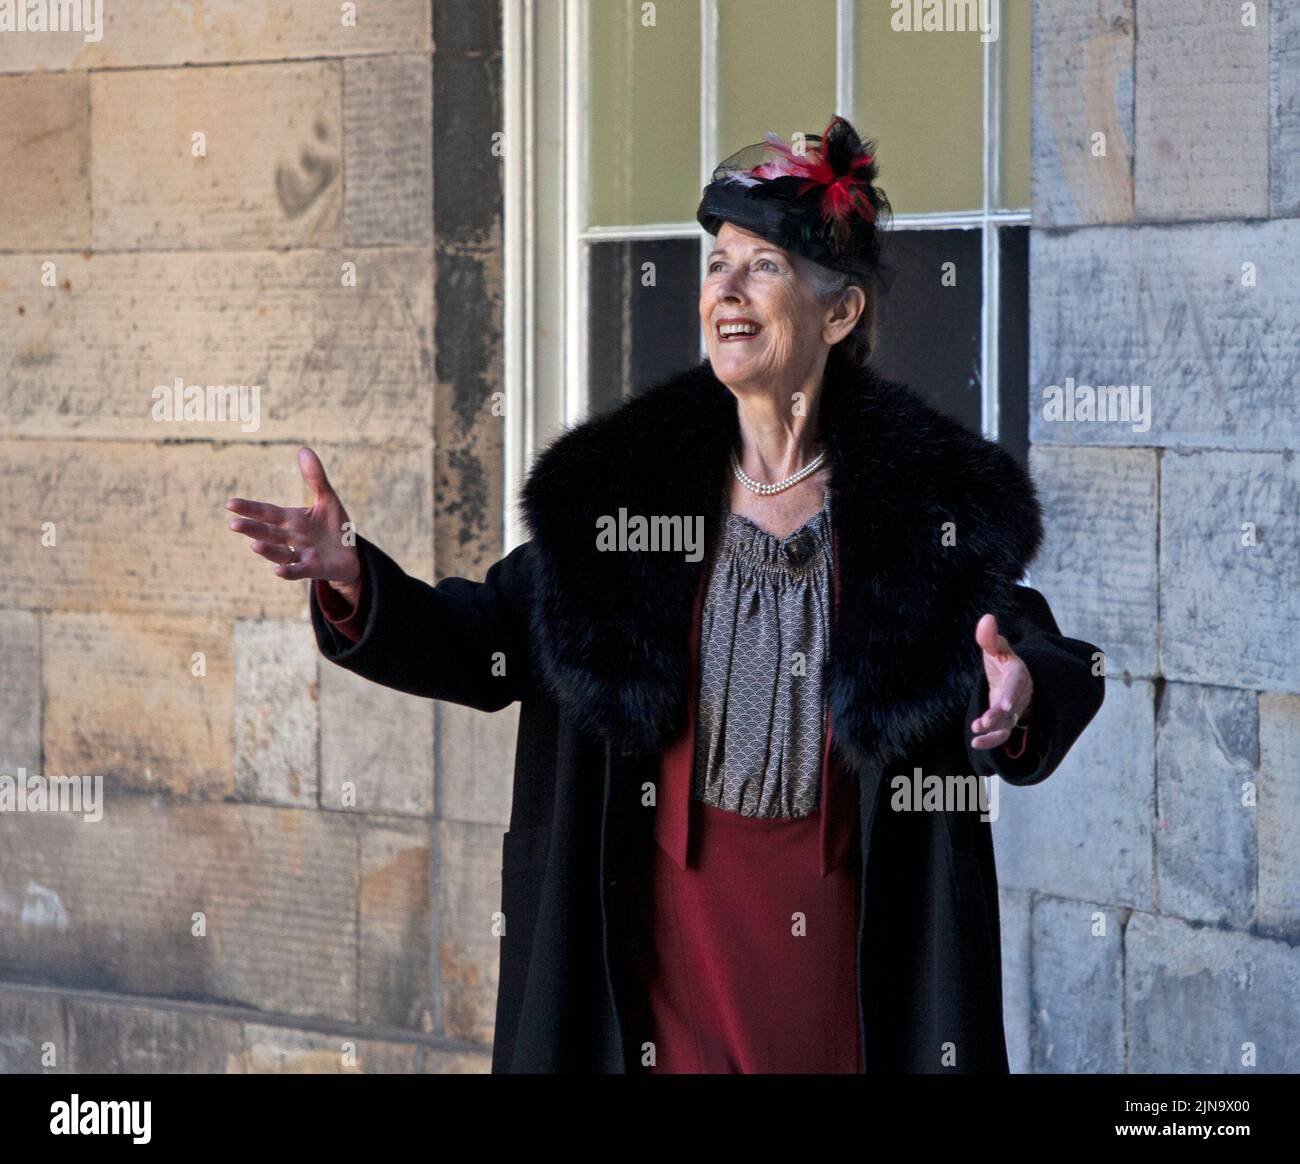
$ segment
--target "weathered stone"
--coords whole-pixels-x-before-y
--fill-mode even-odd
[[[1300,1046],[1294,1035],[1300,1024],[1300,951],[1284,943],[1240,933],[1193,925],[1174,919],[1135,913],[1126,930],[1126,1006],[1128,1021],[1129,1072],[1138,1073],[1294,1073],[1300,1070]]]
[[[228,1061],[242,1050],[241,1024],[235,1019],[194,1010],[169,1010],[140,1005],[102,1003],[73,998],[67,1003],[75,1069],[79,1073],[127,1075],[161,1073],[225,1073]]]
[[[432,972],[433,964],[433,938],[431,908],[432,879],[429,823],[365,822],[361,840],[360,1021],[429,1032],[433,1024]]]
[[[460,705],[445,703],[438,706],[438,745],[437,758],[439,815],[445,819],[499,825],[503,828],[508,824],[513,782],[515,742],[518,724],[519,706],[515,703],[491,715]]]
[[[1033,1015],[1032,1058],[1034,1072],[1092,1074],[1125,1072],[1123,910],[1091,902],[1035,897],[1031,920]]]
[[[321,664],[321,740],[322,802],[324,807],[427,817],[433,813],[435,707],[431,701],[377,685],[331,663]]]
[[[63,999],[52,993],[3,987],[0,991],[0,1074],[61,1074],[73,1071],[66,1028]]]
[[[16,776],[20,767],[29,774],[41,772],[41,634],[38,616],[28,611],[0,611],[0,759],[0,775]]]
[[[355,1019],[357,991],[358,844],[354,822],[339,814],[232,804],[170,804],[154,796],[111,797],[98,824],[56,813],[0,814],[0,973],[49,985],[241,1004],[293,1015]]]
[[[345,238],[348,245],[401,244],[430,244],[433,240],[432,71],[428,54],[356,58],[344,62],[344,129],[347,176],[345,195]]]
[[[89,41],[84,31],[0,36],[0,71],[110,68],[260,60],[417,50],[430,47],[429,0],[385,0],[381,3],[355,3],[357,18],[350,24],[343,21],[347,5],[308,0],[224,0],[219,4],[196,4],[189,0],[132,0],[128,3],[103,3],[103,34]]]
[[[43,655],[45,777],[101,778],[109,795],[120,789],[162,791],[187,797],[221,800],[234,793],[232,719],[234,707],[234,663],[229,625],[214,619],[84,613],[57,613],[46,616]]]
[[[1006,886],[1084,900],[1151,908],[1154,898],[1151,824],[1154,813],[1154,702],[1151,682],[1108,679],[1103,706],[1056,772],[1041,784],[1024,788],[1000,783],[999,818],[993,823],[999,878]]]
[[[491,1052],[473,1053],[437,1050],[433,1048],[425,1048],[421,1069],[421,1073],[436,1074],[491,1074]]]
[[[240,621],[235,622],[235,778],[240,796],[250,800],[306,807],[318,804],[319,654],[308,626],[296,621]]]
[[[1257,810],[1253,801],[1244,805],[1245,785],[1254,783],[1259,753],[1255,693],[1170,682],[1157,713],[1157,802],[1159,811],[1156,838],[1160,912],[1188,918],[1246,926],[1253,920],[1255,906]]]
[[[0,524],[0,588],[13,604],[59,610],[94,609],[147,615],[190,615],[198,606],[210,617],[301,617],[307,608],[307,583],[280,580],[268,561],[251,552],[248,537],[230,530],[226,500],[234,495],[288,505],[302,505],[305,493],[293,446],[273,447],[15,441],[0,445],[0,491],[15,518]],[[431,571],[428,458],[424,450],[317,448],[360,533],[370,535],[417,576]],[[42,546],[42,524],[52,522],[57,545]],[[101,499],[92,510],[86,509],[86,497]]]
[[[1259,825],[1258,914],[1260,925],[1281,931],[1292,939],[1300,935],[1300,862],[1297,858],[1297,838],[1300,834],[1300,696],[1266,694],[1259,696]]]
[[[1030,568],[1030,582],[1046,596],[1063,634],[1095,644],[1105,655],[1106,673],[1112,677],[1155,675],[1158,614],[1157,572],[1158,462],[1153,451],[1030,447],[1030,465],[1043,502],[1045,535],[1042,551]]]
[[[1030,894],[1000,886],[999,899],[1004,1027],[1011,1073],[1028,1073],[1031,1069],[1031,1021],[1032,999],[1030,974],[1031,964],[1031,945],[1030,922],[1032,899]]]
[[[1300,214],[1300,7],[1284,0],[1274,0],[1269,9],[1272,22],[1270,64],[1271,147],[1271,213],[1275,216]]]
[[[429,249],[380,249],[354,252],[238,253],[56,256],[59,289],[45,290],[36,285],[38,272],[30,256],[0,255],[0,305],[8,319],[0,334],[0,435],[62,439],[80,437],[215,441],[328,440],[396,445],[430,441],[432,428],[431,341],[433,318]],[[184,388],[198,387],[214,407],[172,420],[177,378]],[[345,286],[345,264],[355,264],[356,286]],[[239,387],[243,385],[244,416],[238,414]],[[224,397],[207,387],[236,389]]]
[[[1133,0],[1094,0],[1064,5],[1035,0],[1032,12],[1032,201],[1035,226],[1071,225],[1129,221],[1133,214],[1132,154],[1134,127],[1133,59],[1134,21]]]
[[[1170,679],[1265,690],[1300,691],[1300,601],[1300,557],[1296,554],[1295,519],[1300,510],[1300,467],[1292,453],[1183,452],[1167,451],[1162,460],[1160,520],[1161,669]]]
[[[107,71],[91,75],[91,121],[94,143],[92,178],[95,195],[94,246],[101,250],[308,246],[331,247],[341,242],[342,200],[342,71],[338,61],[207,69]],[[201,155],[196,157],[195,134],[204,136]]]
[[[404,1074],[417,1071],[418,1048],[417,1044],[393,1042],[341,1033],[331,1034],[252,1023],[245,1025],[243,1051],[229,1062],[228,1071],[235,1073],[331,1074],[335,1073]]]
[[[436,296],[440,306],[437,323],[437,374],[439,387],[435,418],[439,436],[435,454],[436,493],[435,552],[439,577],[458,576],[478,579],[501,554],[501,515],[504,503],[503,462],[505,403],[500,375],[500,320],[501,268],[499,229],[486,243],[471,242],[439,248]]]
[[[501,830],[495,826],[471,825],[445,821],[438,824],[437,899],[437,936],[439,956],[439,987],[442,1013],[441,1034],[485,1046],[492,1045],[499,963],[500,937],[493,933],[494,917],[502,908],[502,890],[500,870]]]
[[[89,81],[85,74],[0,76],[0,187],[0,249],[31,251],[81,248],[91,244],[91,219]],[[29,259],[27,286],[39,289],[40,264]],[[20,38],[13,34],[0,34],[0,61],[7,45]]]
[[[1030,257],[1033,309],[1031,313],[1030,434],[1033,443],[1267,449],[1293,448],[1300,440],[1300,411],[1295,407],[1294,386],[1300,379],[1300,276],[1286,256],[1300,252],[1300,221],[1085,229],[1066,233],[1032,231]],[[1070,390],[1077,400],[1072,419],[1048,419],[1047,403]],[[1099,419],[1088,420],[1080,407],[1084,386],[1096,391]]]
[[[1258,14],[1255,25],[1244,24],[1243,5],[1221,3],[1217,0],[1141,0],[1135,61],[1136,80],[1135,210],[1140,219],[1189,219],[1258,217],[1268,215],[1269,133],[1268,100],[1269,54],[1268,0],[1248,6]]]

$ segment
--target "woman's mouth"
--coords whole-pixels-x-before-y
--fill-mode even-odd
[[[725,343],[731,343],[748,341],[756,337],[762,329],[760,325],[752,320],[734,319],[719,322],[716,327],[716,331],[719,341]]]

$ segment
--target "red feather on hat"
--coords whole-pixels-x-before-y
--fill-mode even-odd
[[[864,149],[849,157],[841,156],[842,168],[837,171],[826,146],[837,123],[848,126],[839,116],[833,118],[821,140],[821,145],[802,155],[796,154],[776,133],[767,133],[765,140],[779,155],[776,159],[762,163],[749,171],[758,178],[800,177],[806,179],[797,192],[801,195],[822,186],[819,207],[837,245],[843,245],[849,236],[854,213],[874,224],[877,210],[870,197],[871,179],[869,172],[875,157]]]

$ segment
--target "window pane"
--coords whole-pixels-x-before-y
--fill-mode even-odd
[[[696,240],[601,241],[590,245],[590,281],[589,342],[590,410],[594,414],[616,405],[624,396],[648,388],[661,378],[699,363],[700,334],[698,316],[700,250]]]
[[[587,137],[589,188],[588,225],[611,226],[692,220],[700,196],[699,117],[699,0],[658,0],[651,6],[639,0],[589,0],[587,11],[589,39]]]
[[[908,214],[981,209],[983,205],[983,45],[978,31],[896,31],[891,25],[895,11],[905,11],[877,0],[860,0],[856,9],[855,84],[856,128],[879,141],[880,183],[898,214]]]
[[[886,258],[896,271],[890,290],[881,296],[877,320],[877,339],[873,363],[884,376],[904,382],[922,398],[977,433],[981,431],[980,348],[982,285],[981,235],[979,230],[899,230],[885,236]]]
[[[717,127],[718,161],[745,146],[760,141],[770,130],[789,142],[795,133],[821,133],[835,112],[836,78],[836,0],[806,0],[798,4],[783,0],[718,0],[718,53],[719,61]]]
[[[998,45],[1001,55],[1001,187],[1000,209],[1024,209],[1030,205],[1031,46],[1031,0],[1002,0],[1002,20]]]
[[[1028,227],[999,227],[1001,280],[1000,285],[999,340],[1000,398],[999,442],[1023,464],[1027,464],[1029,388],[1028,287]]]

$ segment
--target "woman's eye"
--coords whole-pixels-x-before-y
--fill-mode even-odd
[[[765,260],[760,260],[759,266],[765,265],[768,268],[774,271],[778,269],[775,263],[771,260],[764,259]]]

